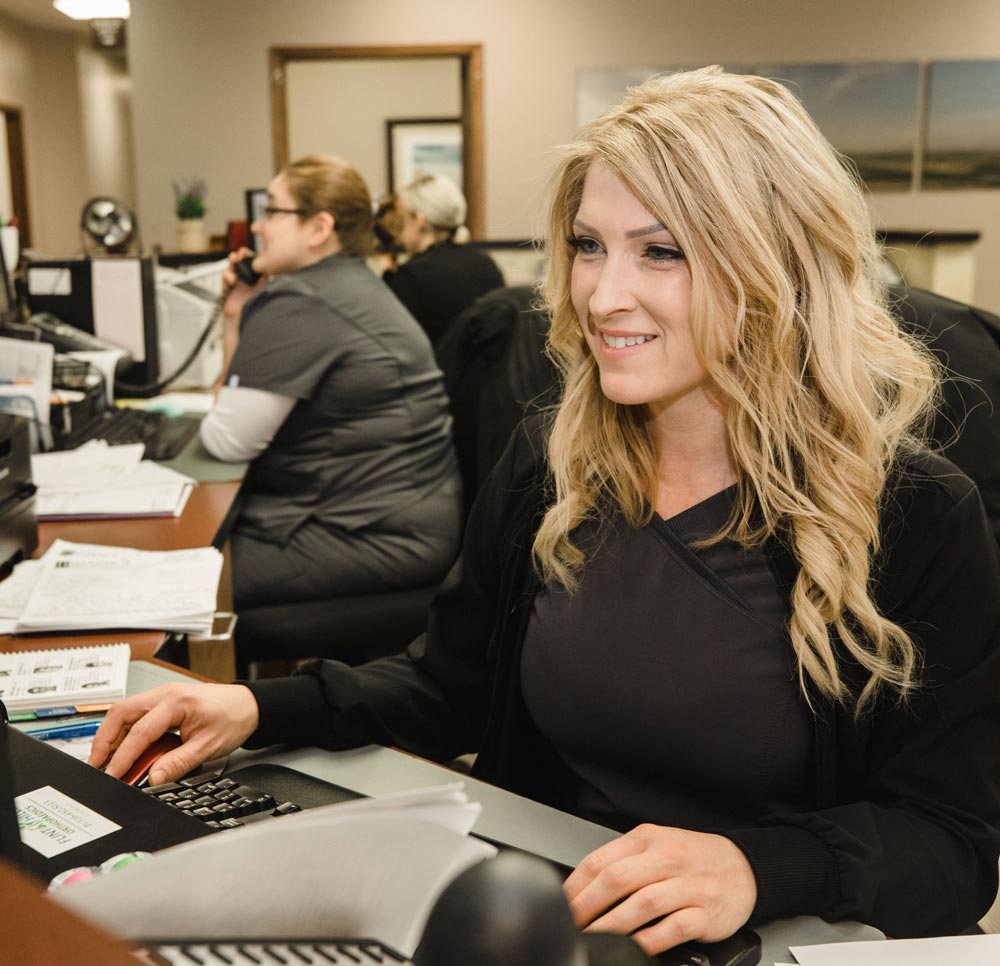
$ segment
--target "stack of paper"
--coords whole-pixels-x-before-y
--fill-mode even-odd
[[[297,939],[373,938],[411,957],[437,895],[461,872],[497,852],[492,846],[467,835],[481,808],[468,802],[460,784],[322,807],[224,832],[160,851],[152,859],[53,893],[54,898],[117,933],[130,938],[253,939],[279,936]]]
[[[110,446],[102,440],[89,442],[75,450],[40,454],[32,457],[33,480],[38,489],[36,500],[36,517],[49,520],[168,516],[179,516],[196,481],[154,462],[142,460],[143,444]]]
[[[223,562],[221,553],[213,547],[171,551],[143,551],[130,548],[72,543],[57,539],[40,561],[27,561],[17,566],[10,578],[0,583],[0,619],[14,620],[14,633],[41,631],[74,631],[117,628],[164,630],[203,636],[211,632],[219,579]]]
[[[129,644],[98,645],[43,651],[0,653],[0,695],[10,713],[83,705],[107,704],[125,697],[130,651]]]

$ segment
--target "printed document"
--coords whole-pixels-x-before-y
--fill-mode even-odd
[[[42,557],[40,574],[16,624],[16,632],[85,630],[115,628],[150,629],[203,635],[210,634],[222,564],[222,554],[214,547],[169,551],[143,551],[130,548],[72,543],[58,539]]]
[[[140,444],[110,446],[103,441],[91,441],[75,450],[40,454],[32,456],[32,473],[39,492],[36,497],[36,517],[45,520],[179,516],[195,484],[194,480],[158,463],[142,459],[144,447]]]

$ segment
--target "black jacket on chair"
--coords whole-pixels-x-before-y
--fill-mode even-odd
[[[941,407],[931,427],[931,438],[934,444],[978,485],[995,536],[1000,542],[1000,317],[984,310],[960,303],[924,290],[900,284],[890,287],[891,306],[906,328],[925,342],[946,369],[946,378],[942,387]]]

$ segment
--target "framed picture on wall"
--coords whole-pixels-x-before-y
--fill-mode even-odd
[[[409,119],[391,119],[386,121],[387,151],[387,178],[389,192],[394,191],[408,184],[421,174],[441,175],[450,178],[464,191],[463,176],[463,143],[461,118],[435,118]]]
[[[929,66],[928,103],[922,187],[926,190],[990,188],[1000,188],[1000,60],[936,61]]]

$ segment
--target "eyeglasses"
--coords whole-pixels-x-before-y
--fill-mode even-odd
[[[287,208],[271,206],[265,206],[261,211],[261,215],[265,218],[270,218],[279,214],[293,214],[303,216],[307,214],[306,210],[302,208]]]

